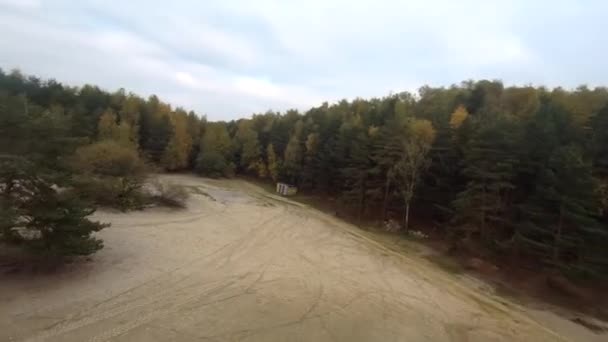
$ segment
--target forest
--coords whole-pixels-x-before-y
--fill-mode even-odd
[[[122,89],[110,92],[93,85],[74,87],[17,72],[0,71],[0,239],[43,254],[82,255],[93,253],[104,245],[93,234],[107,225],[88,219],[97,206],[113,206],[125,211],[140,208],[151,199],[143,191],[146,175],[155,172],[193,172],[208,177],[250,176],[269,182],[281,181],[297,186],[300,192],[337,200],[339,206],[359,220],[397,221],[406,232],[414,222],[424,222],[456,245],[473,241],[491,252],[511,260],[523,260],[533,268],[554,270],[576,278],[606,278],[608,272],[608,89],[583,86],[573,89],[505,85],[497,80],[466,81],[449,87],[422,87],[415,93],[393,93],[382,98],[343,100],[336,103],[323,103],[304,112],[296,111],[256,113],[247,118],[226,122],[209,122],[204,115],[165,103],[153,95],[146,99]]]

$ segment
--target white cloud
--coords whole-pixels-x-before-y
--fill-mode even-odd
[[[188,87],[195,88],[199,88],[199,82],[190,75],[189,73],[185,72],[177,72],[176,74],[175,72],[175,77],[178,82]]]
[[[39,0],[0,0],[0,6],[6,6],[21,9],[36,9],[41,7],[41,1]]]
[[[281,90],[276,86],[267,80],[257,79],[249,77],[238,77],[235,81],[235,85],[238,90],[245,93],[266,98],[275,98],[281,95]]]
[[[607,41],[602,33],[608,24],[600,18],[607,5],[599,2],[584,7],[572,0],[530,2],[522,0],[509,1],[441,0],[412,1],[382,0],[378,1],[316,0],[204,1],[167,2],[135,0],[119,3],[96,0],[70,1],[0,0],[0,68],[19,67],[25,72],[74,84],[94,83],[111,90],[122,87],[145,96],[155,93],[177,105],[208,113],[211,119],[233,118],[268,109],[284,110],[293,107],[303,109],[326,100],[384,95],[389,91],[413,90],[424,84],[445,85],[472,78],[501,78],[508,83],[550,82],[572,87],[578,83],[601,83],[608,79]],[[583,59],[591,63],[575,63]]]
[[[194,44],[184,44],[188,47],[197,47],[203,49],[207,49],[212,51],[223,58],[233,60],[246,66],[250,66],[258,62],[260,57],[255,48],[251,46],[248,42],[240,38],[221,31],[215,28],[209,27],[198,27],[197,30],[190,34],[190,41]],[[199,44],[195,44],[198,40]],[[188,28],[185,28],[187,33]]]

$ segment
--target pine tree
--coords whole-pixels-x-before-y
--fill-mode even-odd
[[[173,133],[170,116],[171,110],[170,106],[159,101],[156,96],[151,96],[148,100],[141,114],[140,121],[139,145],[145,155],[153,162],[159,163]]]
[[[467,179],[466,188],[458,194],[453,203],[455,211],[455,223],[464,228],[467,239],[474,233],[478,233],[482,240],[489,242],[495,237],[498,229],[508,227],[511,221],[511,194],[515,187],[514,182],[518,162],[517,147],[519,127],[515,121],[504,117],[494,118],[491,122],[483,122],[465,148],[463,176]]]
[[[221,155],[225,158],[228,159],[232,153],[232,144],[229,133],[224,123],[219,122],[217,123],[208,123],[205,125],[204,132],[201,139],[201,150],[215,151]]]
[[[435,224],[443,228],[454,213],[451,204],[455,199],[458,193],[463,190],[465,183],[462,179],[461,170],[463,162],[463,151],[472,134],[472,123],[473,119],[468,113],[463,105],[458,105],[449,118],[449,123],[438,121],[440,125],[435,127],[437,131],[436,138],[429,154],[429,166],[425,173],[419,194],[419,201],[425,203]]]
[[[515,238],[524,246],[527,252],[541,256],[542,260],[556,268],[577,272],[594,273],[608,271],[608,259],[600,255],[608,239],[608,229],[599,225],[597,218],[599,207],[596,179],[593,177],[591,163],[584,160],[580,147],[569,145],[555,150],[541,174],[534,196],[521,205],[522,221]]]
[[[319,134],[315,132],[313,133],[309,133],[304,144],[305,146],[303,165],[301,173],[301,188],[314,189],[317,185],[317,181],[315,178],[315,171],[318,166],[318,153],[320,141]]]
[[[339,141],[344,144],[348,141],[348,145],[344,149],[344,153],[340,170],[340,175],[342,180],[341,199],[344,204],[352,205],[353,203],[360,221],[365,211],[368,192],[368,183],[370,179],[370,171],[372,168],[372,160],[370,157],[370,150],[371,150],[369,133],[362,125],[358,117],[351,122],[347,122],[341,128]]]
[[[276,182],[278,179],[279,172],[280,166],[280,161],[278,160],[272,144],[267,145],[267,167],[268,173],[270,176],[272,180]]]
[[[395,188],[396,166],[403,153],[403,147],[402,140],[407,130],[402,122],[395,120],[390,120],[383,126],[379,130],[373,137],[371,157],[374,162],[374,168],[370,171],[373,177],[371,186],[373,196],[381,198],[382,204],[382,220],[388,219],[388,209],[391,198]]]
[[[89,220],[88,217],[95,211],[94,207],[87,205],[68,191],[58,192],[53,186],[54,179],[49,179],[47,174],[41,173],[39,168],[25,159],[18,157],[5,157],[0,158],[0,188],[2,189],[0,201],[0,239],[6,242],[20,245],[31,251],[48,256],[74,256],[91,254],[103,247],[102,242],[91,235],[108,225]]]
[[[599,181],[599,192],[601,197],[601,201],[603,214],[603,223],[608,227],[608,105],[606,105],[598,112],[592,120],[591,125],[593,134],[592,147],[593,155],[594,173]]]
[[[197,158],[195,169],[201,174],[216,177],[232,175],[235,167],[231,161],[231,157],[233,150],[233,146],[227,129],[224,123],[219,122],[217,123],[206,123],[204,133],[201,139],[201,145],[199,154]]]
[[[240,155],[239,165],[243,171],[254,171],[259,169],[257,164],[260,159],[261,154],[259,141],[257,132],[252,129],[250,120],[240,120],[235,136],[235,139]]]
[[[285,149],[282,167],[284,173],[287,181],[293,184],[299,184],[299,177],[301,169],[303,154],[300,138],[296,133],[290,139]]]

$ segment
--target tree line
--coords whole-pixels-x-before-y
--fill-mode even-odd
[[[570,275],[600,277],[608,275],[608,140],[608,89],[582,86],[573,90],[527,86],[507,87],[499,81],[468,81],[448,87],[421,87],[417,93],[402,92],[379,98],[323,103],[304,112],[294,110],[254,114],[249,118],[223,122],[208,122],[204,116],[165,104],[154,95],[146,99],[122,90],[110,93],[95,86],[69,87],[52,80],[42,80],[14,71],[0,74],[0,96],[2,153],[19,157],[54,170],[52,174],[67,175],[80,197],[85,197],[91,178],[119,178],[103,189],[116,188],[127,208],[134,202],[124,176],[139,169],[139,161],[168,172],[193,170],[203,176],[218,177],[245,175],[296,185],[301,191],[339,199],[340,206],[362,219],[398,220],[406,231],[412,219],[434,225],[447,237],[459,242],[474,241],[501,255],[516,259],[523,258],[535,266],[556,269]],[[104,203],[116,203],[116,197],[110,196]],[[117,160],[107,163],[108,155],[114,155]],[[19,130],[30,125],[27,135]]]

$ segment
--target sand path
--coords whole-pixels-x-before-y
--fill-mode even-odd
[[[17,276],[5,277],[0,283],[0,341],[368,341],[561,341],[560,337],[527,316],[523,309],[505,300],[470,289],[454,276],[417,257],[397,254],[368,239],[351,226],[308,207],[280,199],[242,181],[213,181],[187,176],[164,176],[189,187],[193,194],[186,210],[178,211],[155,209],[126,214],[101,212],[95,214],[97,218],[113,225],[100,233],[106,246],[85,265],[57,274],[24,279]]]

